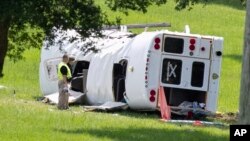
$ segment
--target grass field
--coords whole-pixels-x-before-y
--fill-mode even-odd
[[[160,122],[158,114],[152,113],[128,112],[104,113],[84,112],[80,106],[72,106],[70,110],[66,111],[59,111],[52,105],[46,105],[35,100],[41,96],[38,80],[39,78],[38,74],[39,68],[40,54],[39,50],[32,49],[25,52],[26,60],[14,63],[6,59],[4,70],[5,77],[0,80],[0,84],[10,88],[7,90],[0,90],[0,139],[3,140],[143,140],[147,141],[154,140],[176,140],[180,141],[193,140],[191,141],[209,140],[214,141],[229,140],[229,132],[228,128],[223,129],[214,127],[196,127],[185,125],[177,125],[164,123]],[[155,6],[150,7],[147,14],[144,15],[138,12],[130,12],[129,16],[127,17],[120,13],[111,13],[108,9],[104,7],[102,1],[97,2],[104,8],[111,19],[117,16],[123,17],[122,24],[162,22],[170,22],[172,26],[169,30],[183,31],[185,25],[189,24],[192,33],[206,34],[220,36],[224,37],[224,47],[219,98],[218,111],[223,112],[237,112],[240,83],[241,56],[242,52],[243,34],[245,11],[236,0],[215,0],[204,7],[202,4],[195,5],[193,10],[174,11],[174,2],[170,1],[165,5],[159,7]],[[12,92],[15,88],[15,94]]]

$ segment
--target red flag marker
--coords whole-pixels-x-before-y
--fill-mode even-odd
[[[160,86],[159,91],[159,99],[158,103],[160,107],[161,115],[162,119],[165,120],[170,120],[171,118],[171,112],[170,107],[167,103],[166,101],[168,100],[166,99],[164,90],[162,86]]]

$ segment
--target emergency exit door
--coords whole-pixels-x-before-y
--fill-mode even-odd
[[[183,57],[171,55],[162,55],[161,76],[160,81],[161,79],[161,85],[163,86],[175,88],[179,88],[196,90],[207,91],[208,89],[209,69],[210,64],[210,60],[197,58]]]

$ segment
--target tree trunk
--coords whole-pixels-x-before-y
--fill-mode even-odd
[[[0,21],[0,79],[3,75],[3,71],[4,61],[7,51],[8,45],[8,34],[9,26],[9,22],[4,21]]]
[[[246,16],[244,42],[244,47],[242,63],[242,67],[241,82],[240,98],[239,113],[239,124],[250,124],[250,0],[247,0],[247,11]]]

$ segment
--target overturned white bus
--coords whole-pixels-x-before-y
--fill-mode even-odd
[[[65,53],[69,54],[74,57],[76,61],[73,67],[73,77],[71,85],[71,89],[80,93],[84,93],[86,97],[85,99],[88,104],[95,105],[100,105],[108,101],[125,101],[131,109],[146,110],[155,110],[159,108],[157,103],[158,99],[158,88],[163,85],[167,102],[171,106],[177,106],[184,101],[203,103],[205,105],[204,109],[212,112],[216,112],[218,95],[219,82],[222,56],[223,38],[212,36],[206,36],[195,34],[166,31],[143,32],[139,35],[135,35],[130,32],[115,30],[103,30],[104,38],[89,38],[84,42],[77,40],[71,43],[67,40],[49,47],[45,42],[41,52],[40,75],[40,83],[41,89],[44,95],[48,95],[57,92],[57,65],[61,60],[61,56]],[[86,51],[84,46],[89,41],[93,41],[97,51]],[[78,36],[74,31],[67,31],[67,34],[61,35],[62,40],[66,36]]]

